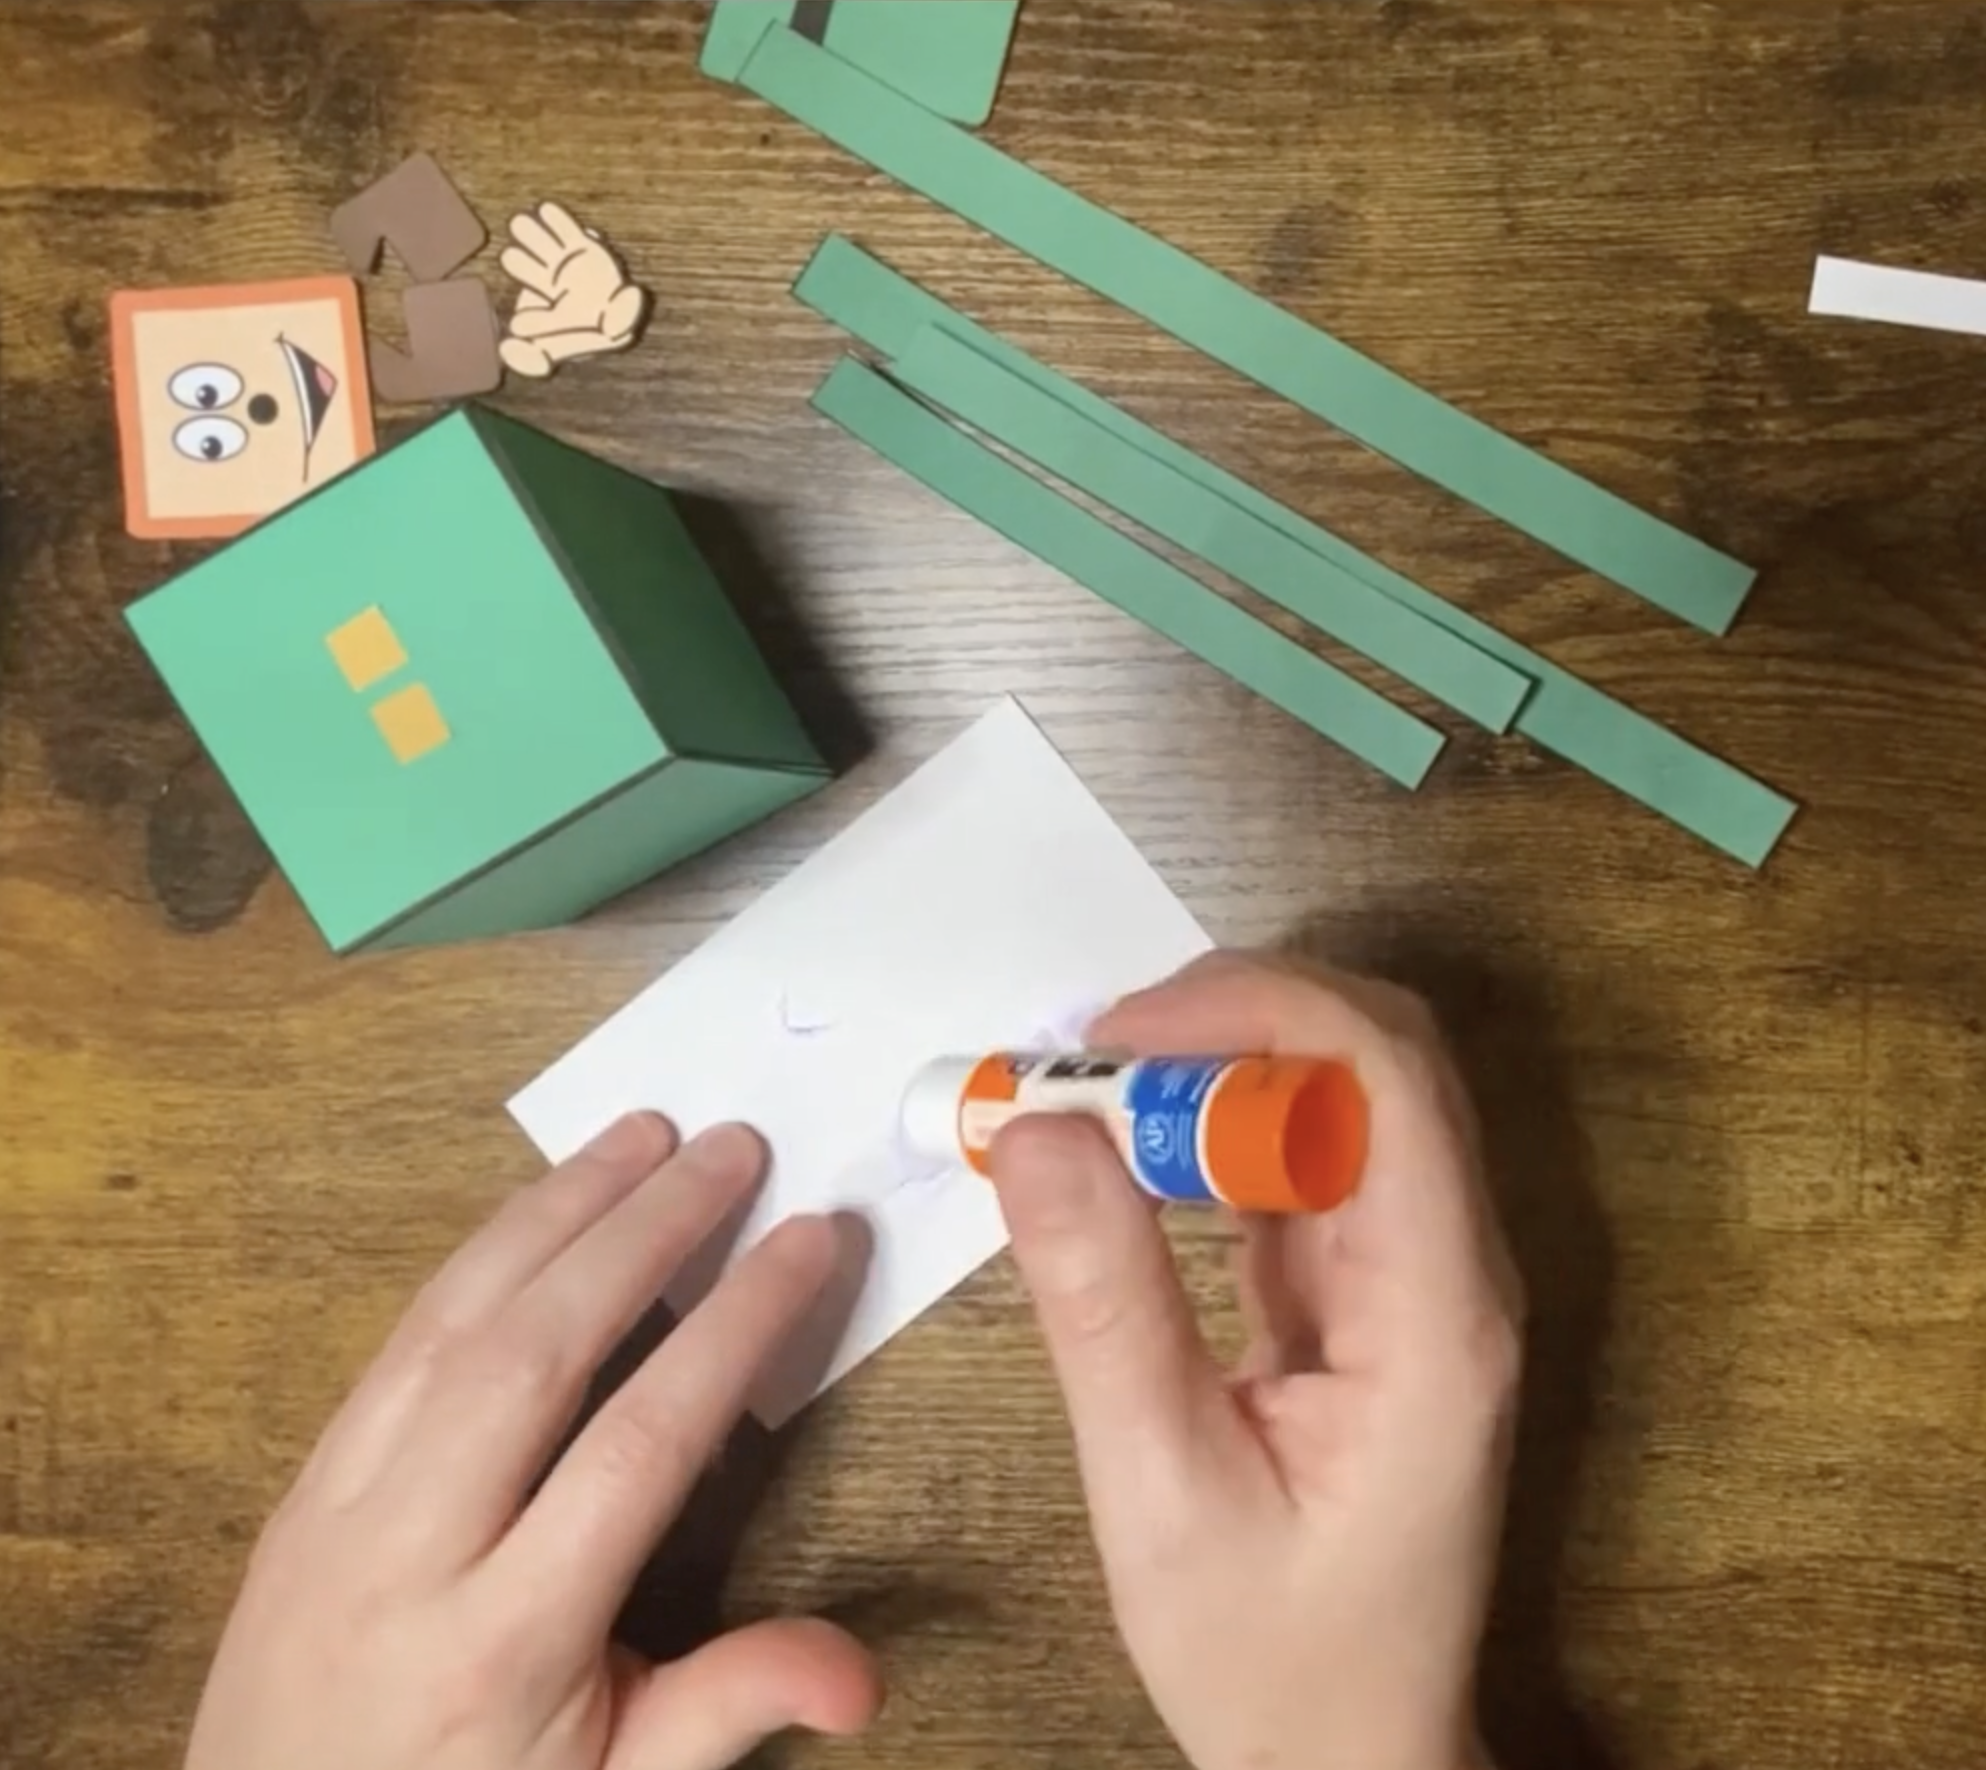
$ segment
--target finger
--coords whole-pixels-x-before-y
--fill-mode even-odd
[[[1403,988],[1378,980],[1331,970],[1283,955],[1226,950],[1203,954],[1166,981],[1126,997],[1098,1018],[1089,1029],[1091,1042],[1101,1046],[1158,1036],[1188,1036],[1181,1022],[1190,1022],[1193,1035],[1225,1040],[1217,1045],[1194,1045],[1195,1052],[1273,1053],[1287,1051],[1324,1054],[1318,1041],[1334,1037],[1344,1043],[1362,1042],[1373,1028],[1394,1037],[1437,1038],[1437,1029],[1424,1003]]]
[[[520,290],[514,303],[513,314],[518,311],[542,310],[554,305],[548,298],[534,290],[527,288]]]
[[[583,227],[561,203],[549,200],[540,205],[537,214],[543,229],[556,244],[554,260],[572,255],[592,245],[604,244],[599,235]]]
[[[1064,1396],[1093,1506],[1161,1471],[1182,1469],[1194,1460],[1195,1447],[1234,1429],[1218,1373],[1205,1346],[1154,1210],[1137,1190],[1113,1148],[1094,1125],[1076,1119],[1037,1117],[1015,1121],[994,1144],[993,1173],[1019,1265]]]
[[[517,246],[549,268],[555,266],[568,255],[569,249],[545,223],[542,209],[537,213],[526,210],[513,216],[509,224],[509,233]]]
[[[499,1328],[527,1345],[555,1347],[583,1380],[590,1377],[651,1307],[668,1280],[717,1228],[748,1202],[766,1174],[767,1152],[757,1134],[739,1125],[720,1125],[694,1138],[621,1206],[597,1221],[517,1295]]]
[[[569,310],[568,304],[543,303],[529,308],[521,306],[514,310],[508,324],[509,335],[521,340],[537,340],[563,332],[587,329],[580,321],[582,317]]]
[[[403,1328],[412,1338],[437,1333],[461,1334],[481,1326],[678,1153],[679,1139],[674,1125],[658,1114],[642,1112],[617,1120],[573,1157],[508,1200],[489,1225],[447,1261],[420,1294]]]
[[[536,341],[554,364],[618,351],[622,346],[594,328],[550,334]]]
[[[728,1770],[770,1737],[793,1726],[838,1737],[865,1731],[882,1707],[883,1685],[874,1658],[846,1632],[820,1619],[791,1618],[763,1622],[723,1636],[681,1660],[650,1670],[628,1699],[604,1770]]]
[[[305,1475],[330,1482],[336,1502],[347,1503],[376,1476],[431,1388],[434,1362],[443,1348],[484,1328],[523,1288],[588,1229],[629,1196],[675,1152],[676,1128],[657,1114],[635,1114],[616,1122],[575,1156],[511,1197],[491,1221],[452,1256],[420,1292],[378,1358],[320,1442]]]
[[[647,316],[649,301],[648,292],[632,284],[626,284],[606,302],[601,314],[600,329],[619,346],[624,347],[633,343]]]
[[[577,1630],[606,1630],[660,1536],[740,1416],[756,1379],[826,1286],[840,1252],[839,1231],[831,1218],[791,1217],[749,1251],[588,1423],[534,1498],[501,1552],[522,1591],[559,1593],[558,1614],[578,1618]]]
[[[551,359],[538,344],[507,338],[499,342],[499,356],[506,368],[529,379],[541,379],[550,376],[553,366]]]
[[[1335,1243],[1336,1217],[1301,1223],[1280,1217],[1242,1217],[1234,1253],[1237,1298],[1250,1337],[1237,1374],[1257,1378],[1319,1371],[1324,1363],[1315,1300],[1329,1276],[1318,1268],[1327,1266]]]
[[[594,328],[552,332],[526,340],[511,340],[520,352],[531,352],[531,360],[544,364],[538,375],[549,375],[555,365],[598,355],[613,353],[625,348],[625,343],[611,340]]]
[[[427,1387],[426,1403],[380,1487],[379,1510],[394,1514],[389,1528],[424,1537],[442,1560],[483,1552],[503,1535],[526,1491],[566,1433],[595,1371],[650,1307],[685,1259],[748,1200],[765,1169],[763,1147],[750,1132],[735,1126],[708,1131],[688,1143],[618,1206],[601,1217],[529,1283],[489,1325],[448,1352]]]
[[[499,265],[512,280],[549,300],[555,298],[557,291],[556,260],[548,262],[518,246],[504,248],[499,257]]]

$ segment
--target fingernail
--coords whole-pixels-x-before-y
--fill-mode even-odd
[[[831,1269],[840,1255],[839,1229],[835,1219],[830,1215],[815,1213],[797,1213],[779,1223],[768,1240],[777,1242],[781,1257],[791,1266],[810,1271]]]
[[[660,1160],[668,1138],[667,1126],[657,1114],[642,1112],[627,1115],[617,1120],[592,1140],[587,1151],[589,1155],[614,1163],[631,1163],[643,1160]]]
[[[756,1133],[743,1124],[726,1123],[711,1127],[698,1134],[686,1147],[684,1153],[715,1165],[733,1166],[756,1162],[761,1158],[762,1144]]]

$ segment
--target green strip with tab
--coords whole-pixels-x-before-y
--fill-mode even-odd
[[[1019,0],[836,0],[813,9],[817,22],[825,12],[825,47],[926,109],[964,125],[983,125],[992,111],[1013,36]],[[823,44],[821,29],[810,30],[793,0],[717,0],[698,60],[702,73],[734,83],[768,28],[787,25]]]
[[[1116,441],[1105,428],[938,327],[924,327],[891,369],[894,378],[1002,445],[1308,621],[1492,732],[1508,731],[1532,689],[1532,681],[1247,513],[1165,463]]]
[[[794,0],[716,0],[699,55],[699,68],[706,76],[726,82],[736,82],[758,44],[771,28],[788,24],[794,11]]]
[[[1458,409],[1162,240],[905,99],[868,74],[785,29],[769,29],[740,74],[740,83],[852,154],[1062,274],[1119,304],[1410,469],[1679,617],[1716,634],[1728,630],[1754,577],[1750,569]]]
[[[865,365],[844,358],[823,382],[813,401],[815,407],[889,461],[995,531],[1403,784],[1418,787],[1444,745],[1442,734],[1273,629],[974,440]]]
[[[991,114],[1015,29],[1018,0],[947,0],[935,5],[928,0],[837,0],[825,46],[837,57],[852,63],[937,115],[968,125],[984,124]]]
[[[903,357],[924,328],[936,326],[1109,431],[1119,441],[1168,465],[1261,521],[1531,678],[1536,687],[1517,718],[1518,731],[1748,865],[1757,866],[1770,854],[1797,811],[1793,801],[1592,686],[1078,384],[1067,379],[960,313],[840,235],[825,240],[795,286],[795,297],[890,360]]]

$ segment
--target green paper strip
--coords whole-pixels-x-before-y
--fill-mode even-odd
[[[836,0],[827,24],[825,47],[924,108],[966,125],[982,125],[991,114],[1015,29],[1018,0]],[[699,59],[700,70],[710,77],[734,83],[768,28],[795,23],[795,0],[717,0]]]
[[[793,15],[795,0],[716,0],[699,55],[699,70],[708,77],[729,83],[736,83],[757,45],[772,26],[786,26]]]
[[[826,239],[795,285],[795,297],[890,360],[907,355],[921,330],[936,326],[1097,423],[1121,442],[1164,463],[1335,564],[1533,679],[1536,687],[1517,719],[1518,731],[1748,865],[1757,866],[1770,854],[1797,811],[1791,800],[1587,683],[1088,390],[1053,371],[957,311],[840,235]]]
[[[844,358],[815,394],[814,407],[911,476],[1029,552],[1406,786],[1418,786],[1444,746],[1442,734],[1274,630],[973,439],[866,366]]]
[[[1508,731],[1532,689],[1532,681],[1306,548],[1175,469],[1112,438],[1107,429],[937,327],[923,328],[891,369],[893,378],[1058,478],[1221,570],[1497,734]]]
[[[1019,0],[876,0],[837,0],[825,47],[927,109],[966,125],[983,125],[991,115],[1014,32]]]
[[[1094,290],[1396,461],[1685,620],[1716,634],[1728,630],[1754,577],[1750,569],[1472,417],[1183,252],[962,130],[950,127],[857,68],[790,32],[773,28],[746,61],[740,83],[857,157],[1071,279]]]

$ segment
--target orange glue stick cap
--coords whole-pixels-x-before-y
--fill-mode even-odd
[[[1327,1212],[1343,1204],[1358,1188],[1367,1160],[1370,1112],[1364,1091],[1351,1067],[1341,1061],[1291,1057],[1236,1059],[1208,1101],[1204,1133],[1207,1176],[1224,1202],[1237,1211],[1286,1214]]]

